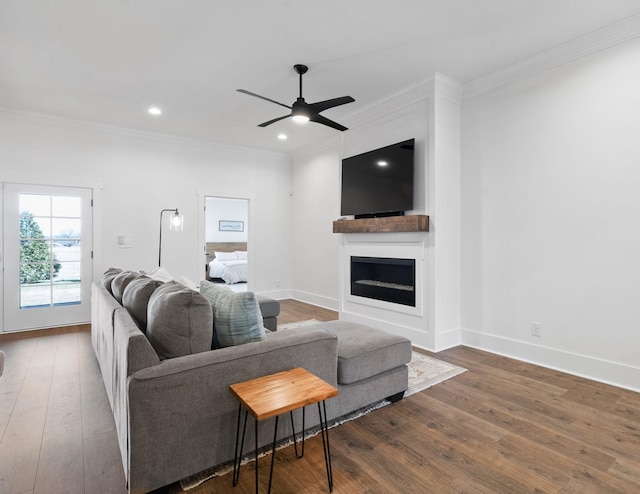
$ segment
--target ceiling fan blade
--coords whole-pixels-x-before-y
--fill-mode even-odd
[[[310,104],[308,105],[313,111],[318,113],[330,108],[350,103],[355,101],[355,99],[349,96],[346,96],[327,100]]]
[[[344,131],[348,130],[348,128],[321,115],[318,114],[311,117],[310,121],[322,124],[328,126],[337,130]]]
[[[265,97],[249,91],[242,89],[237,89],[237,91],[242,93],[262,99],[276,104],[290,109],[292,107],[285,104],[279,102]]]
[[[261,127],[265,127],[272,124],[276,122],[284,119],[289,117],[291,115],[287,115],[285,116],[276,118],[272,120],[262,123],[257,126]]]

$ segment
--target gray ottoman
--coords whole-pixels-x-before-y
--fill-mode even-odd
[[[411,342],[406,338],[392,334],[360,324],[342,321],[333,321],[322,324],[323,329],[337,336],[338,340],[337,348],[338,360],[337,378],[339,384],[346,385],[358,382],[406,364],[410,363],[412,352]],[[399,393],[394,399],[400,399],[404,393]]]
[[[256,298],[259,304],[262,315],[265,328],[271,331],[277,331],[277,317],[280,312],[280,305],[278,300],[273,299],[260,295],[256,295]]]

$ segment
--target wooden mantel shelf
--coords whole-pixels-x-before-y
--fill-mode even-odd
[[[369,218],[346,220],[337,220],[333,222],[333,233],[380,233],[403,232],[429,232],[429,216],[425,215],[410,215],[408,216],[397,216],[374,218]]]

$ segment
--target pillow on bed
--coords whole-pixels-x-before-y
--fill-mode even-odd
[[[221,288],[203,279],[200,283],[200,292],[210,301],[213,312],[213,348],[222,348],[252,342],[261,341],[266,338],[262,314],[254,292],[236,293],[225,288]]]
[[[217,252],[216,250],[215,255],[215,259],[221,261],[227,261],[238,260],[238,258],[236,254],[236,252]]]
[[[243,260],[248,260],[248,252],[246,251],[235,251],[235,253],[238,259]]]

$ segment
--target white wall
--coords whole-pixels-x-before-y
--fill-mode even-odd
[[[293,239],[292,260],[294,296],[298,299],[338,311],[339,283],[339,235],[332,234],[332,222],[340,216],[340,149],[341,141],[340,136],[315,147],[293,155],[292,163],[292,187],[293,210],[292,223]]]
[[[206,206],[205,221],[205,242],[248,242],[248,220],[249,214],[248,199],[235,199],[215,197],[207,197],[205,202]],[[220,231],[219,226],[219,221],[239,221],[243,222],[243,231]]]
[[[0,162],[2,166],[0,181],[41,181],[45,184],[54,179],[73,183],[83,177],[103,185],[96,207],[96,271],[101,272],[109,266],[151,270],[157,266],[158,252],[159,215],[161,209],[178,207],[185,219],[183,233],[163,230],[162,263],[175,276],[184,275],[195,281],[201,280],[204,272],[204,247],[198,244],[200,222],[198,190],[209,186],[216,191],[236,190],[255,200],[255,219],[253,223],[255,243],[255,291],[266,292],[273,290],[278,279],[282,288],[291,288],[290,256],[291,230],[290,166],[288,157],[278,154],[137,133],[40,117],[33,117],[0,112]],[[132,240],[132,248],[118,249],[117,235],[129,236]]]
[[[467,100],[463,103],[462,190],[462,320],[465,343],[630,388],[640,390],[640,305],[637,300],[640,293],[640,231],[637,218],[640,202],[640,40],[636,40]],[[538,338],[531,335],[531,322],[542,323],[542,335]]]

